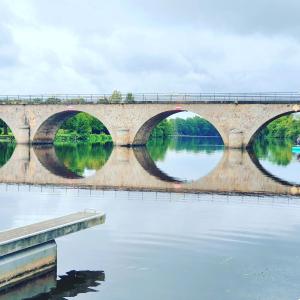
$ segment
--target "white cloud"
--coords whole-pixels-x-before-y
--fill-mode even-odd
[[[116,88],[123,91],[146,92],[157,92],[238,91],[250,91],[299,90],[298,79],[300,68],[300,42],[296,34],[299,30],[298,21],[295,22],[295,9],[300,7],[299,1],[289,0],[285,2],[263,0],[259,2],[231,1],[203,1],[134,1],[56,0],[52,1],[38,0],[0,0],[0,85],[1,93],[86,93],[109,92]]]

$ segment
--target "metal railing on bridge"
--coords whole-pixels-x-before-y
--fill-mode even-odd
[[[94,104],[101,103],[105,104],[124,103],[193,103],[197,102],[212,103],[291,103],[295,102],[300,103],[300,92],[265,92],[263,93],[131,93],[123,94],[119,93],[107,94],[63,94],[19,95],[0,95],[0,104]]]

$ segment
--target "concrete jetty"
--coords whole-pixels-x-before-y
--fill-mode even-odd
[[[84,211],[53,219],[18,228],[0,232],[0,290],[7,287],[28,279],[56,269],[57,255],[57,249],[55,239],[62,236],[105,223],[105,215],[98,212]]]
[[[0,257],[12,253],[50,241],[62,236],[95,226],[105,222],[105,215],[100,213],[94,212],[84,211],[53,219],[18,228],[0,232]]]

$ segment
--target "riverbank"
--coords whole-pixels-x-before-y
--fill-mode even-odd
[[[7,142],[15,142],[15,137],[11,134],[6,135],[2,134],[0,136],[0,143]]]
[[[58,132],[55,137],[54,144],[57,145],[61,144],[80,143],[81,143],[103,144],[112,143],[112,139],[111,136],[103,133],[99,134],[95,134],[81,135],[74,132],[70,133],[63,132],[65,133]]]

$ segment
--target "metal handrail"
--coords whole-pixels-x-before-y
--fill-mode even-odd
[[[207,102],[211,103],[216,102],[228,103],[259,102],[272,102],[276,103],[285,102],[300,102],[300,92],[269,92],[247,93],[217,93],[153,93],[103,94],[49,94],[15,95],[0,95],[0,104],[60,104],[58,103],[67,104],[101,103],[137,103],[172,102],[177,103],[200,102]]]

